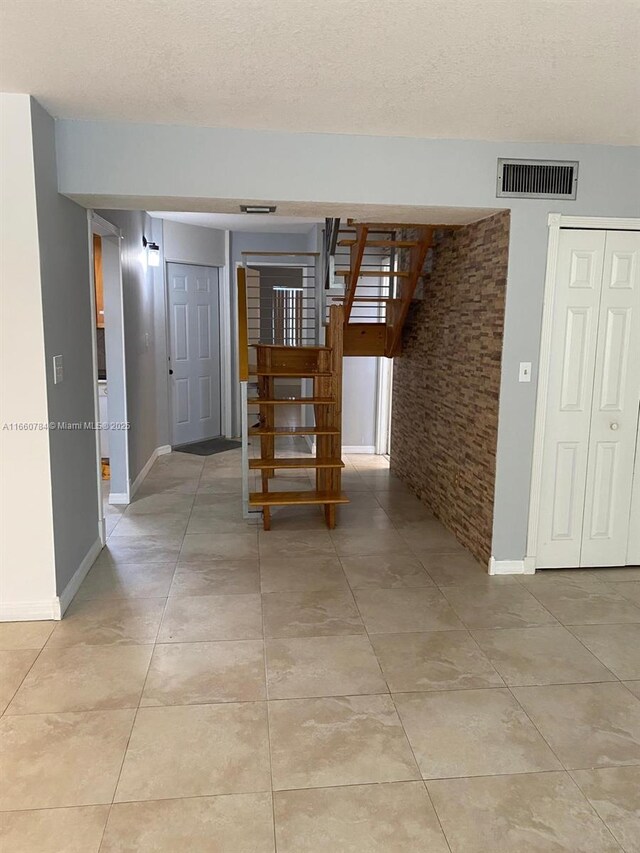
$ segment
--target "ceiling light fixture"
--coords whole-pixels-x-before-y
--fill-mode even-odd
[[[157,243],[148,241],[143,235],[142,242],[147,251],[147,262],[150,267],[159,267],[160,263],[160,248]]]
[[[276,205],[240,205],[240,208],[243,213],[256,214],[270,214],[275,213],[276,209]]]

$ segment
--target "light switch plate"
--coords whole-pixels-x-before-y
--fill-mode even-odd
[[[523,381],[527,383],[531,381],[532,362],[520,362],[519,367],[519,382],[523,383]]]
[[[62,355],[58,355],[53,357],[53,366],[54,384],[59,384],[63,381],[64,377],[63,357]]]

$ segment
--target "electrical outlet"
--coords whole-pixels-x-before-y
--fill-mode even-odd
[[[519,383],[527,383],[531,381],[532,362],[520,362],[519,367]]]
[[[64,380],[64,376],[63,355],[58,355],[53,357],[53,372],[54,384],[59,384]]]

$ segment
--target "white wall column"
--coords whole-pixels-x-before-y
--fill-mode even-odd
[[[45,350],[31,109],[28,95],[2,94],[0,98],[1,170],[0,235],[0,356],[3,370],[0,396],[0,620],[55,618],[56,588],[50,446],[46,426],[48,419],[46,375]]]

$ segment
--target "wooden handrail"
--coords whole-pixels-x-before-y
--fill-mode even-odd
[[[237,299],[238,321],[238,348],[239,382],[248,381],[249,375],[248,328],[247,305],[246,278],[246,269],[240,265],[237,270]]]
[[[345,281],[346,287],[344,309],[344,318],[348,323],[352,308],[363,259],[368,233],[368,225],[356,225],[356,242],[350,248],[350,269]]]

